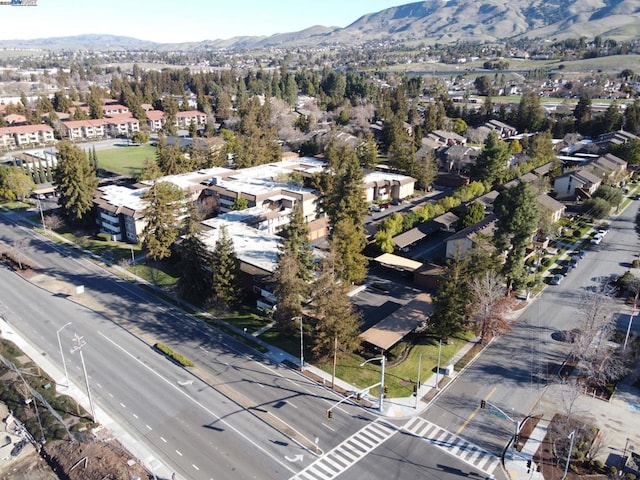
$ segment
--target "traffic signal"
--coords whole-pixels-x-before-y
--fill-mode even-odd
[[[332,418],[333,412],[331,410],[327,410],[327,418],[330,419]]]
[[[527,459],[527,468],[528,472],[531,470],[532,462],[530,458],[528,461]]]
[[[517,445],[519,441],[519,436],[517,433],[514,437],[514,446],[518,446]]]
[[[483,398],[480,403],[480,407],[481,409],[485,409],[486,407],[486,402]]]
[[[387,386],[384,386],[383,389],[383,397],[387,398],[386,397],[388,392],[388,390]]]
[[[415,384],[413,386],[413,391],[414,395],[416,395],[418,390],[418,386],[419,385]]]

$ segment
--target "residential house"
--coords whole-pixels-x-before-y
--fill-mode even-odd
[[[103,105],[102,108],[103,116],[113,116],[127,114],[131,112],[128,107],[118,104],[109,104],[107,105]]]
[[[564,214],[566,210],[566,205],[556,200],[548,195],[544,193],[536,197],[540,208],[543,214],[549,215],[552,222],[557,223],[561,219]]]
[[[493,234],[496,224],[496,219],[495,215],[490,215],[478,223],[470,226],[460,231],[446,239],[446,258],[452,258],[456,257],[464,258],[467,252],[475,246],[481,237],[490,238]]]
[[[505,123],[501,122],[497,120],[489,120],[481,126],[494,131],[500,136],[498,137],[505,139],[517,135],[518,133],[517,129]]]
[[[467,139],[453,132],[442,130],[435,130],[431,132],[426,136],[441,146],[466,145]]]
[[[469,147],[465,145],[453,145],[446,149],[443,154],[443,168],[450,172],[454,171],[458,173],[468,173],[475,164],[480,153],[481,149],[477,147]]]
[[[625,179],[628,175],[627,168],[627,162],[612,154],[608,153],[600,156],[588,164],[595,174],[612,184],[616,184]]]
[[[366,171],[363,181],[365,192],[365,197],[368,202],[379,200],[400,200],[413,195],[416,179],[403,175],[377,171]]]
[[[602,183],[602,179],[585,168],[582,169],[570,171],[560,176],[555,178],[553,190],[557,194],[558,198],[570,198],[572,199],[577,197],[588,198],[592,196]]]
[[[8,126],[14,126],[23,125],[27,124],[27,120],[25,116],[17,114],[10,114],[3,117],[6,122]]]

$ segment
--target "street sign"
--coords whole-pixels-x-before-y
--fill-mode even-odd
[[[487,412],[499,418],[507,420],[508,419],[506,415],[501,412],[497,410],[491,409],[487,409]]]

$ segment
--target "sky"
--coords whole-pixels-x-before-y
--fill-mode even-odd
[[[316,25],[345,27],[367,13],[373,13],[390,7],[411,3],[416,0],[37,0],[37,6],[29,7],[0,6],[0,40],[27,39],[68,36],[91,33],[120,35],[163,43],[190,42],[230,38],[236,36],[258,36],[297,31]],[[3,4],[11,0],[0,0]]]

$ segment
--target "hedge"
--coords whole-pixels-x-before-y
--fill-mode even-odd
[[[173,351],[171,348],[159,342],[157,342],[153,347],[181,365],[187,367],[191,367],[195,365],[194,362],[188,359],[182,355]]]

